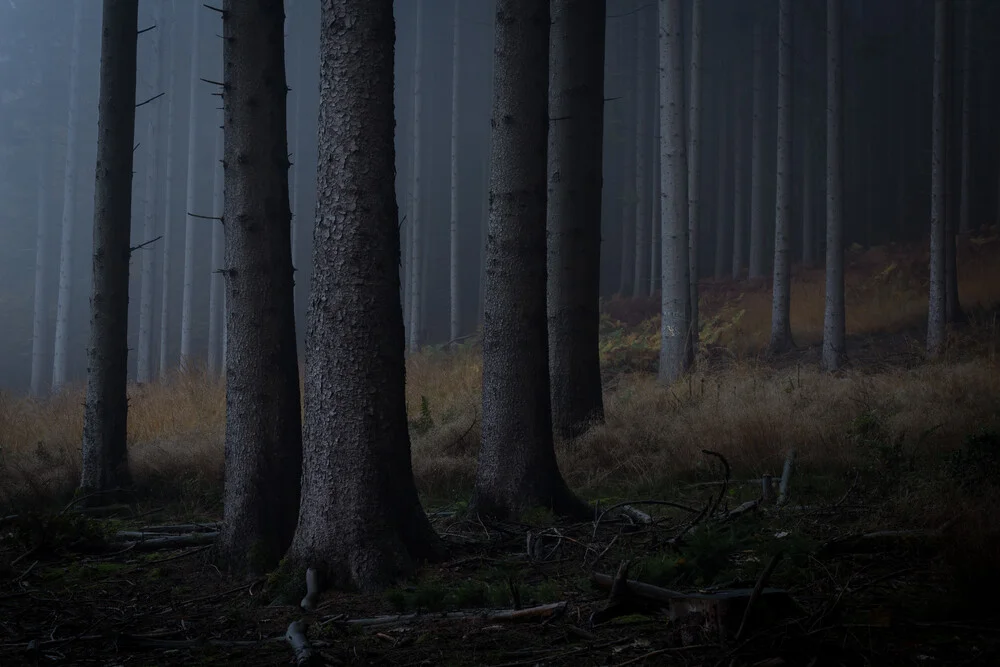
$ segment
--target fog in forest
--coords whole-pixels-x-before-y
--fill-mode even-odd
[[[52,384],[61,283],[66,342],[65,379],[72,384],[85,378],[89,309],[101,11],[100,2],[60,0],[6,0],[0,3],[0,234],[0,388],[26,392],[31,383],[33,351],[45,393]],[[220,14],[197,0],[141,0],[139,38],[129,331],[130,378],[137,376],[143,260],[149,265],[149,342],[152,378],[179,365],[184,310],[189,318],[191,358],[196,363],[220,362],[222,336],[209,325],[220,264],[211,251],[220,208],[218,177],[221,115],[222,46]],[[396,0],[396,190],[404,238],[415,215],[422,221],[420,288],[423,316],[416,326],[421,344],[443,344],[451,338],[449,289],[453,71],[457,71],[457,185],[460,337],[474,333],[480,324],[483,245],[487,203],[492,71],[493,1],[461,0],[456,22],[453,0],[424,0],[418,22],[417,0]],[[845,244],[866,247],[927,239],[930,217],[933,8],[932,0],[846,0],[844,22]],[[707,0],[704,12],[700,280],[732,279],[732,231],[717,239],[716,229],[731,230],[734,214],[743,221],[743,244],[749,244],[751,207],[761,210],[763,277],[768,280],[773,256],[777,89],[777,0]],[[601,295],[644,296],[657,288],[648,265],[655,253],[657,214],[657,3],[646,0],[608,1]],[[796,0],[794,7],[792,138],[792,247],[795,261],[823,262],[826,72],[825,0]],[[319,1],[287,0],[288,145],[293,165],[289,173],[295,244],[297,329],[302,341],[308,295],[317,152]],[[969,215],[972,227],[997,222],[1000,135],[988,119],[998,114],[998,43],[990,37],[1000,15],[1000,2],[976,2],[972,26]],[[754,26],[760,30],[758,174],[753,177]],[[414,99],[418,35],[420,40],[419,193],[414,190]],[[955,93],[951,119],[959,118],[962,95]],[[734,181],[742,186],[742,209],[734,203]],[[453,68],[455,25],[458,29],[457,69]],[[954,169],[949,184],[957,192],[960,174]],[[189,305],[184,304],[186,259]]]

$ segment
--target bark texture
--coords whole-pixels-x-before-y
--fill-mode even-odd
[[[964,236],[969,234],[971,228],[970,221],[970,212],[971,154],[970,136],[971,132],[971,88],[972,70],[971,66],[972,48],[972,34],[973,2],[969,1],[963,4],[962,62],[961,117],[961,185],[958,233]]]
[[[460,0],[454,0],[453,11],[453,40],[451,96],[450,185],[450,220],[449,239],[450,243],[449,272],[450,316],[450,343],[455,346],[460,334],[459,248],[458,191],[458,144],[460,49]]]
[[[763,190],[763,155],[762,151],[763,129],[763,63],[762,30],[760,24],[756,23],[753,30],[753,77],[751,151],[751,167],[750,190],[751,207],[750,216],[748,279],[761,279],[764,275],[765,239]]]
[[[635,224],[637,201],[635,170],[636,162],[625,152],[621,167],[621,240],[619,294],[624,297],[632,297],[635,292],[635,247],[636,231]],[[621,46],[620,61],[625,72],[620,77],[623,89],[621,104],[621,142],[626,142],[629,131],[634,129],[636,106],[636,89],[638,85],[635,68],[625,65],[635,58],[636,43],[632,36],[638,32],[638,22],[639,2],[634,0],[628,4],[631,11],[627,17],[620,19]]]
[[[127,340],[132,178],[135,117],[138,0],[104,0],[98,114],[98,134],[94,210],[90,340],[87,353],[88,365],[83,434],[81,490],[88,493],[126,487],[130,482],[127,449]]]
[[[744,139],[745,133],[743,119],[740,114],[741,108],[737,101],[733,122],[733,225],[732,254],[732,278],[737,281],[742,277],[745,264],[744,250],[745,246],[746,214],[745,191]]]
[[[221,338],[222,320],[224,316],[222,305],[223,280],[222,271],[224,263],[224,230],[221,222],[212,220],[211,225],[211,260],[209,280],[209,318],[207,364],[209,373],[214,376],[220,373],[220,369],[224,362],[224,358],[221,354]],[[221,127],[216,134],[216,141],[213,165],[213,182],[212,217],[222,218],[224,214],[223,204],[224,196],[224,170],[222,165],[224,145],[224,134]]]
[[[422,77],[423,43],[423,14],[424,0],[416,0],[416,33],[413,78],[412,170],[409,247],[408,282],[409,297],[407,326],[408,348],[409,352],[416,352],[420,344],[420,334],[422,319],[422,243],[423,237],[421,207],[421,189]]]
[[[170,251],[173,233],[173,163],[175,136],[174,124],[176,117],[175,95],[168,92],[167,101],[165,142],[164,193],[163,237],[160,243],[162,250],[161,275],[159,355],[158,371],[161,378],[165,374],[168,368],[169,338],[171,318],[170,302],[171,274],[173,256]],[[175,0],[171,0],[171,21],[167,23],[169,52],[165,65],[168,70],[167,91],[176,91],[176,62],[178,53],[176,35],[176,29],[178,14]]]
[[[289,560],[300,566],[316,568],[330,585],[353,585],[370,592],[410,571],[415,562],[438,554],[441,546],[418,500],[412,473],[405,401],[404,331],[399,280],[400,239],[392,174],[394,169],[393,104],[394,25],[391,0],[323,0],[321,7],[318,193],[306,350],[304,446],[301,510]]]
[[[946,281],[945,277],[946,235],[946,209],[945,194],[947,173],[945,164],[946,138],[946,88],[948,81],[946,62],[948,12],[950,3],[946,0],[935,0],[934,21],[933,88],[932,117],[932,150],[930,231],[929,302],[927,337],[927,350],[934,357],[942,351],[946,335]]]
[[[720,122],[718,149],[715,222],[715,243],[713,263],[713,276],[716,281],[720,281],[724,279],[727,267],[727,242],[732,230],[732,212],[729,207],[728,202],[730,191],[729,175],[730,169],[728,152],[730,127],[727,111],[721,110],[719,114]]]
[[[226,313],[228,333],[227,353],[224,520],[218,543],[219,558],[233,570],[257,573],[276,566],[292,540],[299,505],[302,456],[300,405],[293,299],[293,269],[291,260],[286,101],[282,0],[223,0],[223,33],[224,193]]]
[[[553,423],[556,433],[565,438],[578,435],[594,422],[603,422],[604,415],[599,357],[599,313],[603,132],[604,53],[606,0],[551,0],[551,12],[548,159],[547,251],[548,255],[547,297],[549,360]]]
[[[549,42],[549,3],[535,0],[498,0],[496,7],[495,68],[493,87],[490,187],[491,205],[487,253],[483,351],[482,436],[473,502],[476,511],[489,516],[507,516],[538,505],[562,514],[586,516],[589,508],[571,493],[558,470],[553,441],[546,317],[546,197]]]
[[[195,226],[199,224],[193,214],[196,203],[197,145],[198,112],[197,95],[200,72],[200,14],[206,8],[196,1],[192,6],[192,43],[190,56],[187,161],[186,201],[186,213],[181,314],[180,364],[182,370],[188,369],[192,360],[193,311]]]
[[[844,261],[843,238],[843,109],[842,68],[842,0],[827,0],[827,36],[826,43],[827,59],[826,160],[826,269],[824,331],[822,349],[822,366],[830,372],[839,369],[844,360],[846,331],[845,327]]]
[[[680,378],[693,362],[691,324],[688,225],[688,177],[687,146],[683,98],[684,68],[682,14],[681,0],[660,0],[659,27],[660,127],[662,234],[661,345],[658,374],[660,382],[668,385]]]
[[[703,0],[693,0],[691,22],[691,51],[689,85],[690,89],[688,115],[689,142],[687,191],[688,205],[688,229],[690,304],[690,329],[693,350],[697,349],[699,338],[699,313],[698,306],[699,292],[698,288],[699,274],[699,231],[701,223],[701,165],[702,161],[701,134],[702,108],[702,46]]]
[[[807,268],[814,268],[816,255],[815,224],[813,194],[813,142],[808,136],[803,143],[802,162],[801,210],[802,222],[801,256],[803,265]]]
[[[633,281],[635,296],[647,296],[649,284],[649,231],[652,203],[649,196],[649,170],[650,118],[651,114],[649,94],[651,86],[647,63],[649,52],[648,45],[653,35],[653,24],[642,11],[639,16],[639,22],[635,58],[636,64],[634,150],[635,172],[635,210],[634,237],[635,249],[633,266],[634,270]]]
[[[48,255],[49,213],[48,209],[49,151],[43,143],[45,139],[40,136],[37,154],[37,195],[36,248],[34,286],[32,356],[30,392],[32,396],[39,397],[43,392],[43,374],[46,360],[45,343],[47,339],[48,303],[48,294],[46,288],[46,283],[48,272]]]

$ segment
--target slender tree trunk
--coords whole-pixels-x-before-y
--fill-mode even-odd
[[[733,231],[732,276],[733,280],[739,280],[743,276],[746,221],[744,146],[744,125],[740,105],[737,104],[733,117],[734,148],[733,169]]]
[[[955,2],[948,5],[946,33],[946,60],[945,67],[947,84],[945,90],[945,174],[945,315],[947,324],[958,324],[963,320],[958,290],[957,263],[957,247],[956,238],[958,230],[961,200],[956,200],[955,191],[956,179],[960,187],[964,178],[961,172],[956,175],[956,169],[964,158],[961,154],[960,137],[961,127],[956,128],[954,122],[955,99],[953,74],[955,70],[956,49],[955,28]]]
[[[935,0],[934,27],[933,90],[932,119],[932,159],[929,306],[927,338],[927,351],[934,357],[942,351],[946,334],[946,220],[946,208],[945,195],[947,171],[945,161],[946,139],[946,91],[948,83],[946,59],[948,13],[950,3],[946,0]]]
[[[291,542],[298,513],[302,464],[301,415],[294,315],[288,177],[287,123],[282,0],[223,0],[224,123],[224,161],[225,278],[228,297],[227,319],[233,335],[227,354],[224,522],[218,545],[220,559],[233,570],[260,573],[276,566]]]
[[[451,110],[451,153],[450,157],[451,171],[450,257],[449,265],[450,269],[450,342],[455,345],[460,335],[459,249],[458,210],[458,133],[459,93],[460,23],[459,0],[454,0],[453,13],[453,36]]]
[[[310,230],[308,224],[309,215],[303,208],[302,199],[303,181],[311,178],[311,172],[303,170],[304,164],[302,160],[302,138],[305,133],[302,108],[302,98],[305,85],[303,71],[306,65],[306,60],[302,46],[303,36],[292,30],[292,36],[295,46],[293,60],[294,73],[291,78],[294,83],[293,96],[293,116],[291,125],[293,166],[290,173],[290,190],[292,217],[290,234],[292,263],[298,278],[293,286],[296,318],[297,346],[301,343],[304,326],[303,311],[303,294],[308,285],[298,270],[301,258],[300,244],[300,236],[308,236]],[[292,12],[302,13],[305,8],[305,3],[296,2]],[[301,19],[297,25],[301,26]]]
[[[416,19],[416,42],[413,75],[413,155],[410,252],[409,283],[410,296],[409,301],[409,313],[408,348],[411,353],[419,350],[422,318],[422,259],[421,255],[423,234],[421,214],[421,188],[422,76],[423,42],[424,33],[423,26],[424,0],[417,0]]]
[[[636,259],[635,252],[637,194],[635,190],[636,177],[635,172],[636,163],[632,156],[627,156],[627,150],[622,163],[621,182],[621,258],[619,288],[619,294],[623,297],[632,297],[636,293],[634,284]],[[639,49],[632,36],[638,32],[638,7],[635,7],[630,17],[621,21],[622,41],[622,81],[623,91],[621,103],[622,107],[622,138],[623,142],[630,128],[629,119],[635,119],[636,103],[636,95],[639,84],[636,78],[634,69],[625,64],[629,62],[632,53],[631,49]],[[632,6],[639,4],[633,1]]]
[[[846,335],[845,328],[843,225],[843,111],[844,107],[842,79],[842,0],[827,0],[827,62],[826,157],[826,284],[822,365],[828,372],[839,369],[844,360]]]
[[[152,379],[153,271],[153,248],[144,248],[139,251],[141,255],[140,276],[140,297],[137,350],[136,379],[137,383],[149,383]],[[148,115],[146,137],[147,159],[145,178],[144,205],[143,243],[152,242],[156,231],[156,216],[159,157],[160,143],[158,137],[160,115],[157,107],[145,109]],[[161,36],[164,23],[161,3],[157,2],[153,8],[153,23],[156,27],[150,36],[152,56],[149,61],[154,64],[147,92],[148,99],[160,94],[161,48]]]
[[[194,252],[196,219],[193,214],[195,206],[198,143],[197,139],[198,115],[197,95],[200,66],[200,12],[205,10],[203,5],[197,2],[192,5],[192,37],[190,67],[187,158],[186,214],[181,323],[181,337],[180,364],[182,371],[190,368],[192,352],[194,271]]]
[[[47,137],[39,130],[37,155],[37,218],[33,324],[31,382],[31,396],[40,397],[43,392],[43,378],[45,359],[45,344],[47,339],[48,309],[46,282],[48,271],[48,241],[49,213],[48,208],[49,150],[46,146]]]
[[[659,148],[658,132],[660,97],[658,71],[653,78],[654,98],[655,100],[652,119],[650,123],[652,139],[650,145],[652,156],[653,179],[652,188],[652,204],[650,246],[650,267],[649,276],[650,280],[649,291],[650,295],[654,295],[660,290],[662,277],[661,260],[661,224],[662,212],[660,204],[661,198],[661,158]]]
[[[126,487],[130,484],[127,448],[127,411],[128,303],[133,153],[135,118],[138,0],[104,0],[98,114],[98,138],[94,209],[90,342],[88,348],[88,366],[83,433],[81,491],[86,493],[103,492]]]
[[[67,380],[67,366],[69,330],[69,317],[71,306],[71,285],[74,249],[73,245],[76,215],[76,176],[79,146],[77,137],[79,121],[80,89],[79,74],[81,50],[80,46],[83,21],[83,0],[76,0],[74,7],[73,32],[69,80],[69,99],[62,209],[59,275],[54,340],[52,391],[59,391]]]
[[[756,23],[753,30],[753,97],[751,149],[751,172],[750,195],[751,199],[749,264],[748,279],[761,279],[764,275],[764,250],[765,240],[763,186],[763,154],[762,150],[763,130],[763,67],[762,30],[760,24]]]
[[[791,271],[791,200],[792,190],[791,167],[792,137],[792,53],[793,28],[791,0],[779,0],[778,69],[777,138],[777,166],[775,220],[775,237],[772,300],[772,323],[769,352],[773,354],[784,352],[793,346],[790,322]]]
[[[963,236],[967,236],[971,230],[970,219],[971,150],[970,140],[971,128],[971,72],[973,1],[963,2],[962,71],[962,83],[961,102],[962,106],[961,145],[961,193],[958,231]]]
[[[693,363],[692,350],[689,259],[688,175],[687,148],[683,106],[684,55],[681,0],[659,0],[659,83],[661,99],[660,118],[661,186],[662,238],[661,350],[659,360],[659,382],[670,385],[682,376]]]
[[[486,306],[483,341],[482,439],[472,506],[483,515],[504,517],[535,506],[549,507],[556,513],[582,517],[590,513],[588,507],[571,493],[559,471],[554,451],[546,319],[546,174],[550,4],[533,0],[497,0],[494,50],[496,67],[493,85],[491,160],[491,213],[487,263]]]
[[[635,76],[635,121],[634,144],[635,176],[635,249],[633,266],[634,270],[633,283],[635,296],[646,296],[649,279],[649,247],[647,235],[652,205],[648,193],[648,147],[650,142],[648,93],[650,86],[647,64],[648,52],[647,45],[652,37],[652,23],[640,15],[636,41]]]
[[[480,232],[479,275],[479,289],[478,298],[479,308],[478,313],[479,323],[482,324],[485,310],[486,256],[490,209],[490,196],[489,155],[487,154],[482,166],[483,194],[481,211]]]
[[[224,261],[224,228],[221,221],[213,220],[212,225],[209,306],[209,323],[207,359],[209,373],[213,376],[220,372],[220,368],[224,363],[224,357],[219,356],[221,351],[221,326],[224,315],[221,305],[223,286],[222,272]],[[213,196],[212,217],[222,218],[224,214],[224,171],[223,167],[224,133],[221,128],[217,131],[213,165]]]
[[[693,0],[692,12],[690,74],[689,81],[690,86],[688,120],[689,136],[687,193],[688,205],[688,250],[689,254],[690,316],[689,324],[693,351],[698,347],[700,327],[699,317],[699,234],[701,223],[701,200],[700,196],[702,152],[701,143],[702,101],[702,44],[703,0]]]
[[[727,267],[727,237],[732,229],[731,210],[727,204],[729,169],[729,137],[730,125],[727,111],[723,109],[719,113],[720,124],[718,148],[716,208],[715,215],[715,244],[713,273],[715,281],[719,282],[724,280]]]
[[[813,206],[813,142],[808,135],[803,143],[802,162],[802,206],[802,263],[807,268],[813,268],[816,262],[815,257],[815,224]]]
[[[173,160],[175,137],[174,124],[176,117],[175,95],[176,87],[176,67],[179,51],[177,47],[177,24],[179,17],[175,0],[171,0],[171,20],[169,24],[169,54],[165,61],[168,69],[167,100],[166,153],[163,196],[164,200],[163,236],[161,243],[163,249],[162,260],[160,329],[159,344],[159,373],[161,378],[168,368],[169,337],[171,320],[170,297],[172,256],[171,252],[173,231]]]
[[[393,169],[393,17],[391,0],[327,0],[322,7],[318,195],[313,277],[310,301],[305,384],[304,458],[300,517],[288,560],[299,567],[315,567],[327,582],[372,591],[411,571],[416,561],[440,554],[440,543],[420,505],[412,475],[405,403],[404,333],[398,273],[400,251],[396,203],[391,180],[383,177]]]
[[[599,318],[603,143],[605,0],[553,0],[549,56],[550,77],[549,96],[547,245],[548,253],[548,333],[553,425],[560,437],[568,438],[581,434],[593,422],[603,422],[604,414],[599,357]],[[649,285],[648,277],[642,276],[644,288]]]

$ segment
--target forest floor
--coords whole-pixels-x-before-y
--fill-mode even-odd
[[[987,665],[1000,660],[1000,527],[995,516],[1000,494],[1000,266],[995,235],[964,246],[961,293],[968,320],[953,332],[944,358],[928,362],[920,351],[926,285],[924,257],[911,249],[877,249],[848,256],[849,363],[843,372],[824,375],[816,367],[822,271],[797,270],[792,306],[796,350],[772,359],[760,355],[769,322],[768,286],[709,282],[702,286],[703,346],[696,372],[672,388],[655,383],[657,299],[615,299],[604,305],[601,354],[605,373],[606,423],[557,448],[567,482],[595,506],[594,520],[569,525],[539,511],[505,523],[484,522],[466,510],[478,446],[479,358],[474,343],[455,351],[429,349],[407,361],[415,478],[429,514],[451,551],[446,562],[423,566],[413,578],[377,596],[325,591],[314,610],[270,604],[273,581],[234,581],[211,564],[211,542],[220,514],[224,396],[220,381],[195,373],[130,390],[130,458],[138,485],[135,502],[82,512],[71,496],[79,469],[80,389],[42,401],[0,396],[0,665],[295,664],[285,633],[300,618],[318,659],[329,664],[416,665]],[[792,450],[786,503],[773,498]]]

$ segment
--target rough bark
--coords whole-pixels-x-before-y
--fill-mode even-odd
[[[233,570],[257,573],[275,566],[291,543],[299,506],[302,463],[301,417],[293,301],[293,269],[291,261],[286,99],[282,0],[223,0],[224,168],[225,274],[229,339],[227,353],[224,520],[218,543],[219,558]]]
[[[648,296],[649,276],[649,245],[648,236],[652,204],[649,197],[648,176],[650,135],[649,130],[650,124],[649,91],[651,83],[647,66],[648,50],[647,46],[653,34],[651,21],[640,13],[635,57],[635,125],[634,129],[635,195],[634,241],[635,245],[633,268],[633,278],[634,294],[638,296]]]
[[[687,146],[683,99],[684,67],[682,13],[681,0],[659,0],[659,83],[661,99],[660,121],[662,240],[661,345],[658,376],[661,383],[671,384],[685,373],[693,362],[691,324],[688,225],[688,175]]]
[[[491,205],[487,254],[483,352],[482,439],[472,505],[480,514],[504,517],[534,506],[548,507],[556,513],[583,517],[590,513],[586,505],[572,494],[558,470],[553,440],[546,317],[546,197],[549,46],[549,3],[532,0],[497,0],[496,12],[490,177]]]
[[[88,364],[83,433],[81,491],[86,493],[103,492],[126,487],[130,482],[127,449],[127,339],[133,148],[135,119],[138,0],[104,0],[98,113],[98,137],[94,208],[90,341],[87,354]]]
[[[827,54],[826,165],[826,269],[824,331],[822,349],[822,366],[830,372],[840,368],[844,358],[846,333],[845,325],[844,264],[843,234],[843,160],[842,17],[842,0],[827,0],[827,31],[826,48]]]
[[[601,218],[602,202],[604,56],[606,0],[551,0],[551,11],[548,158],[547,259],[547,292],[549,362],[553,425],[557,434],[565,438],[578,435],[594,422],[603,422],[604,415],[599,358],[599,322]]]
[[[948,4],[947,0],[935,0],[934,23],[933,90],[932,115],[932,159],[930,250],[929,304],[927,338],[927,350],[933,356],[937,355],[943,347],[946,335],[945,244],[946,239],[945,218],[946,212],[945,199],[946,171],[944,157],[946,142],[945,106],[947,81],[946,56],[946,33]]]
[[[79,149],[77,137],[79,122],[80,88],[79,76],[82,26],[83,22],[83,0],[77,0],[74,4],[74,17],[69,80],[69,100],[63,187],[59,274],[54,339],[52,391],[57,392],[67,380],[67,367],[69,328],[69,317],[71,306],[71,288],[76,210],[76,189],[78,153]]]
[[[697,349],[699,338],[699,312],[698,308],[699,290],[699,233],[701,222],[701,200],[700,196],[702,152],[701,143],[702,103],[702,46],[703,0],[693,0],[691,22],[691,49],[688,108],[688,176],[687,180],[688,220],[689,283],[690,287],[690,334],[692,338],[692,349]]]
[[[209,282],[209,317],[207,363],[209,373],[214,376],[220,372],[220,368],[224,363],[224,359],[221,355],[221,326],[224,315],[222,307],[223,278],[222,274],[224,245],[223,228],[221,221],[212,220],[211,225],[211,258]],[[223,205],[224,195],[224,170],[222,165],[224,145],[223,131],[220,127],[216,134],[215,153],[213,163],[213,183],[212,216],[220,219],[224,213]]]
[[[306,58],[302,45],[303,37],[292,30],[294,45],[292,79],[289,83],[293,88],[293,116],[291,120],[292,152],[293,165],[290,174],[290,205],[292,213],[290,234],[291,254],[293,268],[301,279],[303,274],[298,272],[300,261],[300,238],[308,233],[308,212],[303,209],[302,199],[303,181],[308,182],[312,175],[308,170],[303,171],[301,143],[305,133],[302,106],[302,96],[304,85],[302,73],[306,66]],[[301,333],[304,328],[303,314],[303,289],[309,287],[304,280],[295,280],[294,293],[296,320],[297,343],[301,343]],[[290,9],[290,13],[304,12],[304,3],[296,2]]]
[[[200,13],[206,9],[202,4],[195,2],[192,6],[192,39],[190,60],[187,159],[186,210],[181,319],[180,366],[182,370],[188,369],[192,360],[193,308],[193,296],[195,279],[194,264],[195,228],[197,222],[193,215],[196,202],[196,183],[198,143],[197,135],[198,121],[198,111],[197,94],[200,71]]]
[[[422,280],[422,263],[421,250],[423,234],[421,212],[421,170],[422,94],[423,22],[424,0],[417,0],[415,27],[416,31],[415,50],[413,69],[413,108],[412,171],[409,252],[409,278],[408,346],[409,352],[416,352],[421,342],[420,333],[422,318]]]
[[[793,347],[790,319],[791,273],[791,206],[792,184],[791,162],[792,142],[792,53],[793,28],[791,0],[779,0],[778,60],[777,131],[777,167],[775,213],[775,240],[774,247],[771,332],[768,350],[771,354],[781,353]]]
[[[141,248],[139,317],[136,359],[136,382],[147,383],[152,380],[152,357],[153,273],[154,248]],[[156,230],[156,212],[160,143],[158,139],[160,103],[153,107],[144,109],[147,115],[146,140],[146,160],[144,200],[143,243],[149,242],[154,238]],[[163,21],[162,3],[154,3],[152,21],[156,28],[150,36],[152,72],[147,90],[147,99],[161,94],[160,85],[160,49]]]
[[[168,368],[169,338],[171,318],[170,302],[172,257],[171,248],[173,232],[173,162],[175,135],[174,126],[177,110],[175,105],[176,75],[176,64],[178,57],[176,34],[176,27],[178,16],[176,0],[171,0],[171,20],[168,24],[168,36],[169,54],[165,60],[165,65],[168,69],[166,127],[165,140],[166,150],[163,197],[164,201],[163,234],[160,244],[162,248],[161,273],[159,356],[158,372],[161,378]]]
[[[762,278],[764,274],[765,239],[763,185],[763,154],[762,150],[763,130],[763,80],[762,63],[763,59],[762,38],[762,30],[760,24],[756,23],[753,30],[753,90],[752,113],[750,197],[751,201],[749,239],[749,257],[748,278],[752,280]]]
[[[437,555],[441,545],[418,501],[412,474],[405,404],[404,332],[398,267],[400,255],[397,209],[391,175],[394,167],[393,120],[393,73],[394,27],[391,0],[323,0],[320,43],[320,91],[318,194],[306,352],[304,448],[301,510],[289,560],[300,567],[313,567],[329,583],[375,590],[411,570],[416,561]]]
[[[450,216],[449,239],[450,243],[449,272],[450,317],[450,342],[454,345],[460,336],[459,247],[458,200],[458,149],[460,33],[460,0],[454,0],[453,13],[453,29],[451,107],[450,178]]]
[[[742,277],[745,260],[744,250],[745,246],[746,214],[745,191],[744,139],[745,131],[740,106],[737,102],[733,120],[733,224],[732,253],[732,278],[737,281]]]

